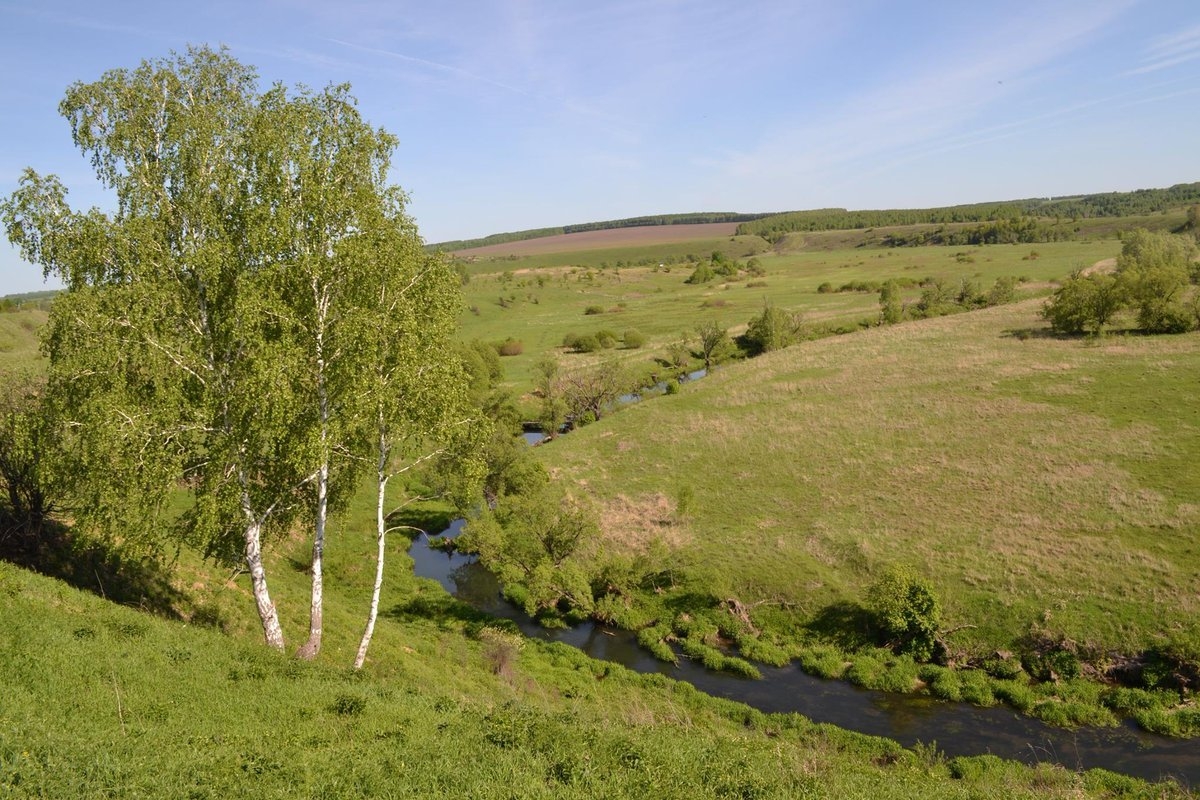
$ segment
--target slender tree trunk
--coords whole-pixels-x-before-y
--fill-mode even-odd
[[[380,432],[377,480],[377,499],[376,510],[377,532],[377,567],[367,623],[354,662],[354,670],[362,669],[372,637],[377,616],[384,573],[385,550],[387,529],[384,513],[386,488],[389,477],[386,473],[388,449],[386,443],[386,436],[381,426]]]
[[[323,327],[318,330],[316,339],[317,355],[317,386],[320,420],[320,451],[321,462],[318,474],[317,503],[311,572],[310,630],[308,640],[297,653],[298,658],[310,660],[316,657],[321,648],[323,631],[323,551],[328,508],[329,458],[328,448],[329,430],[329,411],[328,394],[325,382]]]
[[[329,470],[327,462],[321,465],[318,476],[318,493],[317,512],[312,556],[311,577],[310,627],[309,638],[296,654],[298,658],[309,660],[314,659],[321,649],[323,629],[323,550],[327,517],[328,476]]]
[[[261,524],[255,520],[247,523],[244,533],[246,552],[246,561],[251,577],[252,590],[263,628],[266,645],[282,651],[285,646],[276,608],[269,594],[261,551]]]

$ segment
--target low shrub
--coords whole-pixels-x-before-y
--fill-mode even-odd
[[[826,679],[841,679],[847,670],[846,657],[841,651],[834,647],[827,645],[817,645],[801,650],[797,656],[797,661],[804,672]]]
[[[602,306],[596,305],[589,305],[585,308],[584,315],[598,315],[602,314],[606,311]]]
[[[624,332],[622,338],[625,348],[630,349],[640,349],[645,345],[646,339],[644,335],[635,329],[629,329]]]
[[[496,349],[498,354],[505,357],[522,355],[523,351],[523,343],[519,340],[510,337],[502,342],[496,344]]]

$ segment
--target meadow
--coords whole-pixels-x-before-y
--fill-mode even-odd
[[[852,329],[879,321],[878,291],[836,291],[847,284],[879,284],[892,278],[916,283],[930,276],[957,287],[963,277],[986,289],[1002,276],[1026,278],[1019,290],[1025,297],[1050,293],[1050,281],[1118,253],[1119,242],[1109,239],[1100,241],[956,248],[923,247],[919,248],[818,250],[780,254],[768,253],[735,257],[758,260],[766,275],[692,285],[684,283],[694,270],[690,262],[661,265],[669,256],[652,250],[653,266],[616,266],[617,260],[603,259],[609,268],[601,269],[578,252],[491,264],[491,271],[474,273],[464,288],[468,310],[461,318],[463,338],[497,342],[510,338],[521,341],[523,353],[504,359],[506,380],[519,396],[530,390],[532,366],[543,353],[557,351],[568,333],[588,334],[607,329],[620,336],[632,328],[647,337],[643,349],[615,351],[624,361],[647,368],[672,344],[693,335],[696,324],[712,320],[738,334],[767,302],[799,312],[812,329]],[[702,239],[680,249],[703,259],[711,255],[710,241]],[[565,363],[585,363],[595,358],[585,354],[564,354]],[[916,300],[920,288],[906,289],[905,301]],[[819,292],[824,283],[835,291]]]
[[[636,404],[532,451],[560,485],[595,505],[609,546],[634,553],[661,539],[674,585],[640,598],[630,617],[686,627],[689,612],[722,614],[721,599],[744,603],[771,650],[854,680],[877,656],[855,626],[866,586],[891,563],[910,564],[936,588],[957,649],[979,657],[1033,634],[1070,642],[1095,663],[1196,635],[1200,479],[1192,468],[1200,443],[1194,397],[1200,365],[1200,333],[1168,337],[1114,336],[1092,341],[1051,336],[1038,311],[1057,278],[1117,255],[1117,240],[959,248],[785,248],[778,253],[737,237],[477,261],[469,266],[461,335],[489,342],[520,339],[522,353],[503,359],[508,387],[533,414],[532,365],[544,353],[581,366],[599,357],[562,351],[568,333],[638,330],[646,344],[610,352],[647,373],[700,322],[714,320],[737,333],[768,302],[799,312],[816,338],[757,358],[729,363],[671,395]],[[14,797],[217,797],[253,784],[257,796],[670,797],[1187,797],[1177,784],[1146,784],[1099,770],[1080,773],[1046,765],[1031,768],[987,756],[946,760],[934,745],[913,749],[704,696],[688,686],[593,661],[564,646],[523,641],[410,572],[404,536],[392,536],[380,625],[364,672],[348,672],[365,616],[372,574],[372,506],[366,490],[334,522],[326,552],[326,643],[316,664],[302,663],[265,651],[244,573],[183,548],[169,565],[144,564],[145,585],[116,586],[103,568],[68,575],[90,594],[0,562],[0,786]],[[878,328],[878,291],[836,291],[844,285],[932,277],[957,285],[964,278],[985,288],[1001,276],[1019,276],[1018,303]],[[291,646],[302,639],[309,591],[307,543],[299,534],[270,547],[272,588]],[[36,335],[45,312],[0,313],[0,371],[40,369]],[[761,262],[763,275],[690,286],[688,257],[716,251]],[[911,688],[942,677],[899,660]],[[1097,706],[1101,685],[1064,685]],[[445,508],[424,520],[435,531]]]

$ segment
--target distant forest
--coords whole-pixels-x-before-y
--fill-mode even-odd
[[[442,242],[430,246],[431,249],[454,251],[580,232],[637,227],[690,224],[706,224],[732,222],[745,223],[765,217],[767,213],[750,214],[731,212],[699,212],[693,213],[655,215],[528,230],[509,233],[494,234],[483,238]]]
[[[481,238],[443,242],[428,246],[430,250],[454,251],[572,233],[643,226],[738,222],[737,234],[759,236],[774,244],[789,233],[861,229],[925,224],[982,223],[975,228],[890,235],[880,242],[886,246],[929,244],[979,244],[1048,241],[1071,237],[1060,224],[1080,219],[1147,215],[1200,203],[1200,181],[1165,188],[1050,198],[1035,198],[920,209],[851,210],[832,208],[775,213],[708,212],[646,216],[496,234]]]
[[[1070,221],[1085,218],[1136,216],[1150,214],[1200,203],[1200,182],[1175,185],[1165,189],[1152,189],[1056,198],[1038,198],[934,208],[848,211],[840,208],[790,212],[766,216],[740,224],[736,233],[744,235],[757,235],[775,244],[787,233],[862,229],[889,226],[962,223],[995,223],[961,232],[965,240],[952,242],[924,241],[919,243],[983,244],[1009,240],[1007,236],[1019,230],[1023,240],[1050,231],[1040,220]],[[979,241],[965,241],[973,233],[978,233]],[[906,240],[887,243],[896,244],[915,244]]]

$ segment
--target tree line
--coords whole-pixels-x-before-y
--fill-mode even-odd
[[[786,212],[743,223],[737,229],[738,235],[756,235],[775,243],[788,233],[857,229],[904,225],[1002,222],[1029,218],[1034,221],[1126,216],[1150,214],[1200,203],[1200,182],[1173,185],[1168,188],[1106,193],[1058,198],[1041,198],[918,209],[849,210],[838,208]]]

